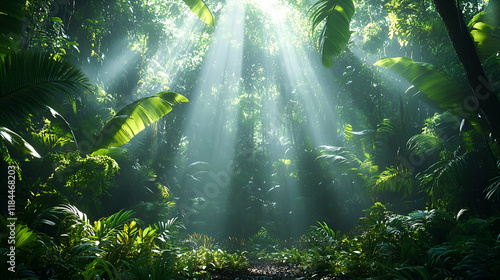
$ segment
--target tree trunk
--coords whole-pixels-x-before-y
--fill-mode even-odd
[[[467,78],[472,90],[473,96],[473,100],[463,100],[467,105],[472,106],[474,110],[478,108],[489,125],[488,129],[497,143],[500,143],[500,104],[492,87],[487,78],[476,50],[474,42],[469,32],[461,11],[457,6],[454,0],[434,0],[435,7],[443,20],[456,53],[465,70]]]

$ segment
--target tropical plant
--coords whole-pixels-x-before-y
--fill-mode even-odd
[[[14,124],[23,119],[29,114],[36,114],[41,109],[46,110],[45,106],[50,104],[63,97],[77,97],[83,94],[90,92],[91,87],[87,79],[82,72],[73,65],[64,59],[47,53],[35,51],[20,51],[20,52],[8,55],[2,58],[0,62],[0,110],[5,113],[0,117],[0,123],[5,125]]]
[[[0,117],[0,125],[14,126],[24,120],[30,113],[35,115],[38,111],[46,109],[46,106],[65,96],[72,98],[90,91],[90,85],[82,72],[66,61],[61,58],[43,52],[29,51],[22,51],[17,53],[8,54],[0,58],[0,110],[5,113]],[[10,143],[21,150],[36,157],[40,157],[38,153],[20,136],[6,127],[0,126],[1,130],[0,134],[0,138]]]
[[[203,0],[183,0],[186,5],[190,8],[192,12],[196,15],[204,22],[209,25],[213,26],[215,25],[215,21],[212,14]]]
[[[466,90],[456,86],[449,76],[429,65],[414,62],[407,58],[387,58],[377,61],[375,65],[389,68],[405,78],[430,99],[435,102],[428,102],[431,106],[436,103],[441,107],[465,119],[480,129],[486,134],[491,133],[494,139],[500,139],[499,110],[500,106],[493,88],[488,80],[477,54],[477,49],[465,24],[461,10],[451,1],[435,1],[435,6],[445,24],[456,53],[463,64],[470,88]],[[491,7],[488,7],[488,13],[485,11],[475,16],[469,25],[474,33],[476,42],[484,56],[490,56],[498,51],[499,46],[495,40],[495,32],[481,32],[482,27],[493,31],[498,28],[498,22],[491,20],[490,14],[498,8],[497,2],[492,1]],[[485,21],[491,24],[497,24],[497,26],[492,25],[485,27]],[[479,113],[483,118],[478,117]],[[489,47],[485,47],[487,43]]]
[[[22,23],[23,1],[3,1],[0,5],[0,26],[2,27],[0,30],[0,59],[6,54],[12,53],[20,49],[20,32],[22,27]]]
[[[377,61],[374,65],[389,69],[400,75],[413,85],[419,91],[416,95],[426,103],[438,109],[443,109],[449,111],[458,116],[466,119],[472,124],[478,126],[480,121],[476,112],[470,110],[474,108],[467,104],[468,98],[471,98],[461,86],[446,73],[427,63],[415,62],[409,58],[401,57],[395,58],[384,58]]]
[[[319,40],[319,47],[323,64],[327,67],[333,66],[334,62],[331,56],[338,56],[343,50],[349,41],[351,34],[349,27],[351,19],[354,13],[354,5],[352,0],[320,0],[310,8],[312,27],[313,32],[325,19],[325,21]]]
[[[48,180],[47,185],[54,187],[71,202],[84,209],[96,209],[91,213],[96,215],[95,211],[100,212],[102,208],[102,199],[109,195],[110,189],[116,185],[115,176],[120,168],[115,160],[107,156],[91,156],[81,157],[75,152],[57,156],[54,164],[55,168],[54,172]]]
[[[485,9],[474,16],[475,17],[468,22],[468,27],[473,38],[478,54],[482,61],[489,59],[493,55],[500,51],[500,40],[498,36],[500,35],[500,23],[497,16],[500,12],[500,1],[490,1]]]
[[[162,92],[153,96],[141,98],[123,108],[104,126],[92,147],[92,151],[113,147],[120,146],[128,142],[146,127],[155,122],[172,110],[172,106],[189,101],[183,96],[173,92]]]
[[[420,159],[418,168],[415,172],[417,181],[426,193],[428,201],[434,208],[456,211],[465,206],[475,208],[472,200],[482,197],[488,181],[494,176],[496,168],[493,156],[482,134],[467,126],[464,122],[460,123],[458,118],[448,113],[442,113],[428,119],[422,133],[411,137],[408,142],[408,147],[414,157]],[[452,206],[456,208],[447,208]]]
[[[34,157],[40,158],[41,157],[35,149],[26,140],[16,133],[6,127],[1,127],[0,125],[0,138],[2,139],[17,149],[21,151]]]

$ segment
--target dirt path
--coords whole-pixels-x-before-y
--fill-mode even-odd
[[[323,277],[316,275],[307,275],[298,268],[289,266],[285,264],[280,263],[268,262],[255,262],[247,269],[247,273],[243,275],[237,275],[225,276],[221,275],[215,276],[211,279],[238,280],[294,280],[317,279],[325,280],[330,279],[341,279],[339,278],[335,278]]]

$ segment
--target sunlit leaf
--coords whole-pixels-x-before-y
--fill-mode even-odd
[[[15,230],[15,241],[16,249],[18,249],[29,246],[33,245],[34,243],[38,238],[38,236],[31,230],[26,226],[25,225],[17,224]]]
[[[500,13],[500,0],[491,0],[485,10],[479,13],[469,22],[468,26],[471,31],[470,32],[474,40],[478,54],[481,60],[484,60],[497,53],[500,49],[500,19],[498,16]]]
[[[71,128],[70,124],[68,122],[64,117],[51,107],[47,106],[53,118],[60,120],[64,123],[65,126],[64,127],[65,132],[71,134],[72,137],[74,142],[78,149],[78,143],[73,131]]]
[[[205,3],[201,0],[183,0],[185,4],[189,7],[194,14],[199,17],[202,21],[211,26],[215,26],[215,21],[212,14]]]
[[[287,166],[289,166],[291,164],[291,160],[289,159],[279,159],[280,162]]]
[[[466,119],[473,124],[477,124],[479,121],[475,112],[469,103],[471,95],[466,94],[465,90],[447,74],[441,71],[432,65],[426,63],[416,62],[408,58],[402,57],[396,57],[392,58],[386,58],[378,60],[374,65],[390,69],[404,78],[426,96],[419,96],[422,100],[430,105],[437,104],[442,108],[462,118]]]
[[[327,67],[333,66],[334,62],[332,57],[340,54],[350,39],[351,33],[349,29],[350,22],[355,10],[354,5],[352,0],[320,0],[310,8],[313,33],[318,25],[325,21],[319,40],[319,46],[323,64]]]
[[[93,146],[92,151],[120,146],[130,141],[136,135],[148,126],[161,118],[172,110],[172,106],[184,102],[188,102],[188,99],[181,95],[173,92],[162,92],[153,96],[142,98],[128,105],[117,113],[115,117],[110,120],[103,128]]]
[[[405,196],[412,194],[412,182],[410,174],[406,171],[401,171],[392,167],[388,167],[377,176],[374,177],[375,181],[374,185],[372,187],[373,192],[402,192]]]
[[[3,139],[16,148],[22,151],[27,154],[29,154],[35,157],[39,158],[41,157],[37,152],[29,143],[16,133],[5,127],[0,127],[0,139]]]

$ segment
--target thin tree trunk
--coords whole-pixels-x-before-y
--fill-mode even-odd
[[[497,143],[500,143],[500,106],[495,93],[487,78],[476,50],[474,42],[469,32],[460,9],[456,4],[454,0],[433,0],[437,10],[444,22],[456,53],[465,70],[468,81],[471,87],[474,99],[470,100],[463,100],[467,105],[471,106],[475,109],[478,107],[488,123],[489,129]]]

